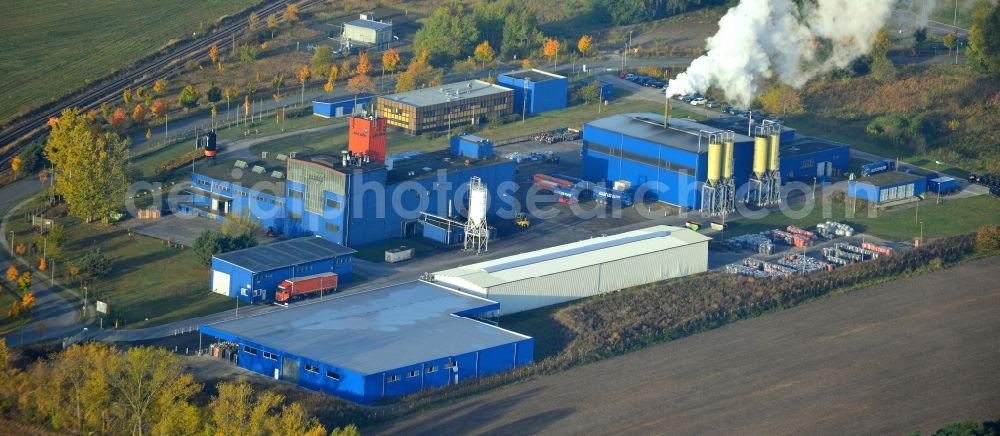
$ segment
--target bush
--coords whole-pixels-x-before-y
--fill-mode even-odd
[[[193,249],[200,262],[206,265],[210,265],[214,255],[230,251],[253,247],[257,245],[256,235],[248,231],[238,235],[233,236],[227,235],[219,231],[203,230],[193,243]]]
[[[986,254],[995,253],[1000,250],[1000,227],[987,225],[980,228],[976,234],[976,252]]]
[[[258,58],[258,50],[256,46],[250,45],[245,45],[240,48],[240,58],[243,63],[251,64],[255,62]]]
[[[77,266],[79,267],[81,274],[91,278],[96,278],[105,276],[111,271],[112,263],[109,257],[98,248],[94,248],[86,252],[77,262]]]

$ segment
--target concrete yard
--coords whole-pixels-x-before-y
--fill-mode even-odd
[[[169,214],[157,219],[147,220],[130,228],[132,232],[157,239],[171,241],[189,247],[193,246],[193,242],[203,230],[220,230],[223,223],[212,219],[183,214]]]
[[[395,434],[718,434],[900,434],[918,430],[927,435],[946,423],[962,420],[982,421],[1000,418],[1000,305],[1000,256],[939,272],[903,279],[810,303],[618,357],[481,395],[366,433]]]

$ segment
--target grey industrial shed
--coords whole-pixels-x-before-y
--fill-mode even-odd
[[[435,281],[499,302],[503,314],[519,312],[667,279],[699,273],[707,270],[709,238],[688,229],[661,225],[615,235],[594,238],[522,254],[464,266],[434,273]]]

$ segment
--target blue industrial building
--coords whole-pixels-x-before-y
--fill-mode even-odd
[[[497,78],[497,84],[514,90],[513,113],[524,114],[537,114],[548,111],[562,109],[567,106],[568,92],[568,81],[566,77],[535,69],[530,69],[500,74]]]
[[[598,81],[599,90],[602,101],[609,101],[613,99],[614,95],[614,87],[612,83],[599,80]]]
[[[313,111],[314,115],[328,118],[336,118],[360,113],[371,108],[372,96],[371,94],[362,93],[351,96],[345,96],[336,98],[316,100],[313,101]]]
[[[798,135],[795,129],[781,125],[779,162],[780,174],[782,183],[797,181],[811,183],[815,181],[821,183],[828,181],[833,177],[838,177],[849,172],[849,155],[850,150],[849,145],[824,139]],[[749,120],[739,117],[721,117],[702,121],[706,125],[714,128],[750,134],[756,125],[750,125]]]
[[[272,301],[277,287],[284,279],[330,272],[338,274],[338,284],[348,283],[351,278],[354,250],[339,244],[317,237],[303,237],[220,254],[212,257],[212,265],[211,288],[213,292],[251,303]]]
[[[459,135],[451,137],[451,146],[450,150],[452,154],[466,157],[474,159],[478,159],[493,155],[493,145],[492,141],[473,135]]]
[[[663,116],[650,113],[632,113],[615,115],[585,123],[583,127],[583,178],[588,181],[605,185],[620,180],[628,181],[637,196],[636,200],[654,200],[692,209],[700,208],[700,193],[707,176],[708,138],[700,133],[706,130],[715,132],[720,130],[687,120],[670,118],[667,129],[663,125]],[[752,138],[736,133],[734,143],[734,180],[737,187],[746,182],[750,175],[753,147]]]
[[[510,191],[515,179],[515,165],[513,161],[493,155],[489,141],[467,137],[454,155],[448,149],[436,152],[400,154],[380,162],[364,154],[269,155],[243,160],[205,160],[195,165],[189,199],[179,204],[181,211],[221,220],[230,215],[252,217],[271,232],[291,237],[315,235],[346,246],[360,246],[420,233],[419,225],[425,215],[457,219],[467,205],[469,180],[475,175],[491,189],[488,213],[493,216],[514,206],[503,198],[513,195]],[[453,235],[435,240],[459,241]]]
[[[887,171],[879,174],[850,181],[848,188],[848,195],[877,204],[881,204],[909,200],[921,195],[927,190],[927,178],[921,175],[910,174],[898,171]]]
[[[602,118],[584,124],[581,154],[583,158],[583,179],[593,183],[607,185],[619,180],[629,181],[637,200],[655,200],[686,208],[697,209],[701,208],[701,192],[708,179],[708,137],[726,131],[733,133],[732,179],[737,190],[742,190],[751,178],[755,139],[748,135],[758,126],[738,117],[720,118],[698,122],[685,119],[670,118],[665,129],[662,115],[650,113],[627,113]],[[849,164],[849,149],[848,145],[807,137],[797,137],[794,129],[781,126],[779,136],[779,173],[783,184],[795,180],[813,182],[813,176],[822,181],[847,171]]]
[[[530,364],[533,359],[533,339],[475,319],[499,309],[499,303],[421,281],[415,281],[314,302],[293,308],[199,327],[201,333],[238,347],[237,366],[280,380],[363,404],[487,376]]]

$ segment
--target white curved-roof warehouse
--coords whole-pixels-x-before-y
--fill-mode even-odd
[[[500,310],[505,314],[514,313],[634,286],[707,271],[707,242],[711,239],[689,229],[661,225],[615,235],[594,238],[508,257],[468,265],[434,273],[435,280],[500,302]]]

